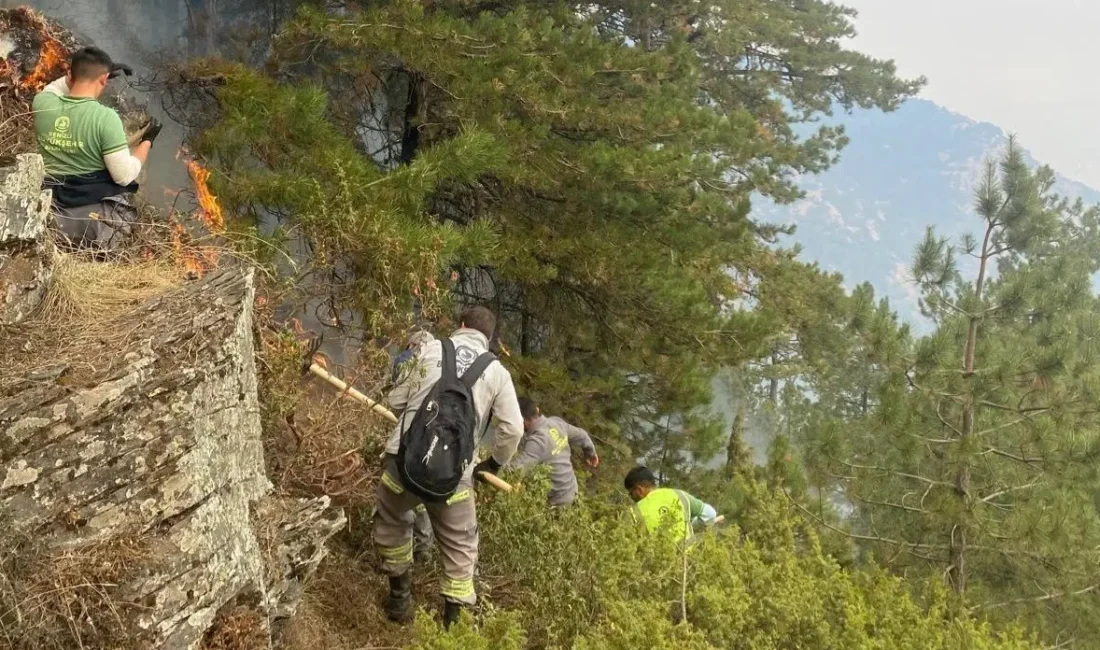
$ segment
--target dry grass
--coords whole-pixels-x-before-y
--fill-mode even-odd
[[[261,343],[261,397],[264,407],[265,453],[269,478],[281,489],[289,493],[330,496],[337,505],[355,508],[369,507],[373,502],[374,487],[379,471],[377,460],[392,426],[361,403],[341,395],[326,383],[304,372],[303,363],[308,352],[292,332],[264,331]],[[352,383],[363,387],[371,384],[367,377],[379,375],[378,371],[351,377]]]
[[[164,259],[97,261],[75,254],[59,253],[55,260],[54,279],[36,321],[47,326],[79,326],[79,330],[98,337],[103,334],[103,326],[126,314],[146,301],[179,286],[186,278],[186,270]]]
[[[219,615],[214,624],[204,637],[200,650],[267,650],[271,645],[265,617],[253,607],[239,606]]]
[[[355,555],[354,548],[343,547],[342,540],[334,543],[333,552],[310,581],[297,615],[287,624],[282,637],[284,650],[362,650],[366,649],[393,650],[406,647],[411,639],[410,627],[394,624],[386,619],[382,607],[386,591],[385,580],[371,569],[369,562]],[[435,576],[421,571],[414,587],[415,602],[429,611],[440,606]]]
[[[0,347],[0,389],[33,370],[41,370],[44,364],[66,368],[65,382],[74,385],[98,376],[124,362],[119,352],[131,344],[144,319],[137,312],[146,301],[165,294],[180,286],[186,278],[183,271],[167,262],[123,260],[96,262],[84,256],[56,253],[54,279],[43,304],[30,319],[4,332],[7,345]]]
[[[37,150],[33,125],[33,115],[30,111],[30,106],[27,101],[10,93],[4,93],[0,87],[0,167],[7,166],[14,164],[16,155]]]
[[[0,567],[0,646],[14,650],[66,650],[98,647],[126,650],[149,647],[144,632],[127,624],[126,614],[140,606],[127,600],[118,590],[135,566],[140,566],[149,552],[147,544],[135,539],[117,539],[68,550],[50,551],[26,541],[6,549]]]

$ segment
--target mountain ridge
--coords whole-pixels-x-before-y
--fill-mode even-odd
[[[794,225],[796,230],[784,243],[800,245],[804,259],[818,262],[823,269],[842,273],[849,288],[868,280],[879,295],[886,296],[900,316],[921,330],[922,320],[917,303],[917,291],[909,280],[909,269],[914,251],[927,226],[934,226],[938,234],[956,241],[965,233],[977,230],[978,222],[972,207],[974,192],[985,161],[996,155],[1008,143],[1008,132],[995,124],[975,120],[927,100],[914,98],[892,113],[864,110],[837,114],[829,123],[843,125],[851,141],[836,164],[824,173],[797,178],[805,197],[786,206],[759,200],[755,212],[765,222]],[[1055,190],[1063,196],[1100,204],[1100,191],[1060,174]],[[1029,163],[1039,165],[1029,153]]]

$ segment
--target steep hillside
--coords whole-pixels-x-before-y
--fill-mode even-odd
[[[893,113],[866,111],[836,117],[846,128],[851,140],[839,163],[823,175],[803,177],[800,183],[807,197],[791,206],[759,205],[758,212],[772,222],[797,224],[794,240],[803,246],[806,258],[819,261],[824,269],[842,272],[849,285],[870,280],[878,292],[886,294],[902,316],[911,321],[919,318],[914,290],[907,278],[914,247],[930,224],[942,235],[956,237],[974,230],[976,223],[971,207],[972,193],[984,159],[1007,143],[1007,134],[998,126],[974,121],[924,100],[912,100]],[[1100,192],[1063,177],[1058,191],[1065,195],[1082,198],[1088,202],[1100,202]]]

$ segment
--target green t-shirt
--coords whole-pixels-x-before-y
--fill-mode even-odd
[[[40,152],[43,157],[47,173],[58,177],[91,173],[106,169],[103,156],[127,149],[128,145],[121,119],[115,111],[90,98],[63,97],[49,91],[42,91],[33,100],[35,130]]]

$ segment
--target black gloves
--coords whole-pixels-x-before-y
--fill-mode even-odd
[[[163,126],[159,121],[154,118],[149,118],[151,119],[150,123],[142,137],[140,142],[149,142],[151,145],[159,135],[163,127]]]
[[[483,472],[486,472],[490,474],[496,475],[503,466],[490,455],[487,459],[477,464],[474,469],[474,477],[478,480],[484,482],[484,479],[479,475]]]
[[[108,75],[108,79],[114,79],[121,75],[129,77],[133,75],[134,71],[130,66],[120,63],[114,63],[111,68]]]

